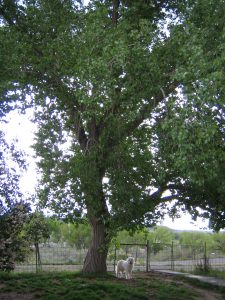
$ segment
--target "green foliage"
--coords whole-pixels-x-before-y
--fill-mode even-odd
[[[49,238],[50,232],[47,221],[43,214],[44,213],[38,212],[40,211],[35,211],[35,212],[29,215],[29,219],[25,225],[24,231],[25,229],[25,234],[29,239],[30,242],[34,244],[38,244],[38,243],[46,241]]]
[[[9,271],[13,270],[15,266],[15,262],[20,262],[24,261],[29,250],[29,243],[27,237],[23,234],[23,230],[24,224],[28,219],[29,207],[27,204],[22,203],[18,203],[11,206],[5,213],[0,215],[0,229],[1,227],[0,236],[0,270],[5,271]]]
[[[129,232],[125,230],[118,232],[118,233],[115,239],[114,238],[112,244],[117,244],[115,245],[122,243],[140,244],[145,244],[148,238],[148,231],[147,229],[143,229],[138,231],[137,231],[133,233]]]
[[[0,270],[7,271],[14,270],[15,262],[20,261],[24,261],[29,248],[28,240],[23,234],[23,230],[24,222],[27,221],[30,208],[28,203],[26,203],[19,187],[20,171],[25,168],[24,158],[21,152],[17,150],[16,145],[10,145],[6,142],[4,134],[0,130],[0,229]]]
[[[216,249],[223,253],[225,252],[225,236],[224,232],[220,232],[218,233],[219,232],[213,234],[213,238],[215,245]]]
[[[62,225],[61,232],[62,236],[62,240],[60,241],[64,241],[68,243],[68,245],[72,246],[76,246],[77,249],[87,249],[90,243],[91,237],[91,230],[89,225],[87,224],[80,224],[78,225],[69,223],[65,223],[63,224]]]
[[[137,244],[141,244],[146,245],[146,244],[148,240],[150,245],[152,253],[156,254],[161,250],[162,250],[164,246],[169,244],[170,246],[171,242],[175,239],[175,234],[173,231],[166,227],[161,226],[157,226],[150,229],[146,228],[141,229],[134,232],[129,232],[125,230],[121,231],[118,232],[117,236],[113,239],[112,240],[111,244],[119,249],[120,247],[120,243]]]
[[[151,244],[155,243],[170,244],[171,242],[175,237],[175,235],[173,231],[166,227],[162,226],[156,226],[149,230],[148,228],[144,228],[140,230],[138,230],[134,232],[129,232],[125,230],[118,232],[116,239],[116,242],[128,243],[139,244],[146,244],[147,239]]]
[[[193,231],[189,232],[181,232],[180,235],[179,240],[181,245],[189,245],[196,249],[204,249],[205,242],[207,245],[207,250],[214,249],[215,249],[214,235],[213,235],[210,233],[204,232]]]
[[[172,240],[176,239],[175,238],[175,235],[173,231],[166,227],[162,226],[157,226],[153,228],[154,229],[150,231],[149,234],[148,238],[151,243],[155,243],[170,244]]]
[[[48,218],[47,220],[48,226],[50,233],[50,237],[53,242],[58,243],[59,243],[59,242],[61,238],[61,225],[62,223],[56,219],[54,218]]]
[[[0,4],[0,9],[3,25],[0,29],[0,43],[3,47],[4,72],[1,76],[1,94],[4,101],[12,99],[15,95],[27,105],[25,95],[31,95],[30,103],[36,108],[36,122],[39,128],[35,147],[42,173],[39,192],[39,197],[42,204],[52,209],[62,218],[81,220],[84,209],[88,210],[87,217],[92,226],[102,225],[105,245],[118,230],[134,230],[146,225],[152,226],[162,217],[167,200],[178,200],[169,213],[175,216],[180,207],[196,217],[200,214],[198,208],[204,209],[204,217],[210,217],[210,226],[216,229],[225,227],[224,176],[224,71],[224,1],[189,0],[185,1],[92,1],[85,10],[75,1],[39,1],[8,2],[3,0]]]
[[[83,220],[83,222],[79,224],[70,223],[66,223],[58,220],[54,218],[50,218],[46,220],[47,222],[50,234],[50,241],[57,243],[66,243],[70,246],[74,246],[78,249],[87,249],[90,243],[91,237],[91,230],[90,226],[86,220]]]

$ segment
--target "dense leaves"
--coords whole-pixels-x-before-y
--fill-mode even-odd
[[[1,227],[0,236],[0,270],[9,271],[13,270],[15,266],[15,262],[20,262],[24,261],[29,250],[29,243],[27,237],[23,235],[22,231],[24,224],[27,219],[29,211],[29,206],[23,203],[13,204],[5,213],[0,215],[0,229]]]
[[[48,225],[47,221],[43,214],[44,213],[38,212],[40,211],[35,211],[35,212],[29,215],[29,218],[26,223],[24,228],[26,236],[30,238],[29,239],[30,243],[37,244],[41,242],[45,241],[49,238],[50,234],[50,229]]]
[[[47,221],[50,234],[50,241],[54,242],[55,243],[65,243],[70,246],[74,246],[78,249],[87,249],[90,243],[91,237],[91,230],[90,226],[88,222],[84,220],[83,223],[78,224],[70,223],[66,223],[58,220],[54,218],[49,218]]]
[[[4,46],[5,73],[2,77],[1,93],[5,99],[11,99],[16,93],[21,100],[28,93],[36,109],[36,119],[39,129],[36,141],[36,150],[43,175],[39,196],[43,204],[66,218],[79,220],[85,210],[93,231],[93,240],[85,264],[85,271],[99,271],[91,263],[106,259],[107,246],[113,234],[120,229],[134,229],[145,224],[151,225],[164,214],[163,208],[168,200],[177,199],[176,205],[172,207],[171,214],[175,214],[179,206],[197,216],[199,207],[205,209],[204,215],[211,217],[211,226],[217,229],[224,226],[223,216],[224,206],[224,84],[224,1],[189,0],[185,1],[147,1],[93,1],[85,8],[77,1],[38,1],[0,1],[0,7],[3,23],[0,32],[0,42]],[[96,249],[101,249],[100,258],[88,259],[96,253]],[[105,264],[99,270],[105,270]]]

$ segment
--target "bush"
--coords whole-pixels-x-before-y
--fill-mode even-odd
[[[0,236],[0,270],[5,271],[9,271],[13,270],[15,266],[15,262],[20,262],[24,261],[29,248],[28,240],[24,237],[22,232],[24,224],[27,218],[30,209],[28,204],[20,203],[15,204],[1,215],[0,216],[0,229],[1,227]]]

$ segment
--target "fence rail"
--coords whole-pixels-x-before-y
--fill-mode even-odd
[[[119,259],[125,259],[130,256],[135,257],[135,265],[134,270],[139,271],[161,270],[192,271],[199,269],[203,270],[212,269],[224,271],[225,269],[225,254],[217,250],[207,250],[207,245],[205,244],[198,248],[195,248],[190,245],[182,245],[172,242],[171,244],[151,243],[148,241],[144,244],[135,244],[121,243],[119,247],[114,246],[109,251],[107,262],[108,271],[114,271],[116,263]],[[42,244],[37,247],[32,247],[31,252],[24,263],[16,265],[15,272],[28,272],[49,271],[77,271],[82,269],[84,260],[87,253],[87,249],[77,249],[73,247],[64,246],[56,244]]]

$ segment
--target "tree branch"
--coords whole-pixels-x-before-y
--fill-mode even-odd
[[[79,143],[82,151],[85,152],[88,144],[88,140],[84,127],[81,116],[82,108],[80,104],[76,101],[75,95],[74,95],[68,91],[68,89],[62,82],[59,78],[53,78],[55,79],[48,78],[47,83],[47,88],[50,86],[52,90],[52,94],[58,98],[60,102],[64,102],[59,105],[61,105],[66,108],[70,117],[72,126],[70,127],[74,132]]]
[[[158,105],[161,102],[167,97],[169,96],[169,94],[173,92],[177,86],[177,83],[173,82],[175,83],[172,83],[166,87],[163,88],[163,94],[161,90],[162,89],[160,89],[158,94],[154,97],[152,99],[148,104],[144,105],[140,111],[139,112],[136,118],[132,121],[128,123],[124,130],[123,136],[129,136],[143,121],[149,118],[150,114]]]
[[[19,20],[18,19],[17,6],[15,2],[16,1],[10,0],[6,1],[0,1],[0,16],[2,16],[5,21],[10,25],[15,25],[15,21]]]
[[[112,19],[113,25],[117,25],[119,14],[118,16],[118,11],[120,3],[120,0],[113,0],[113,4]]]

